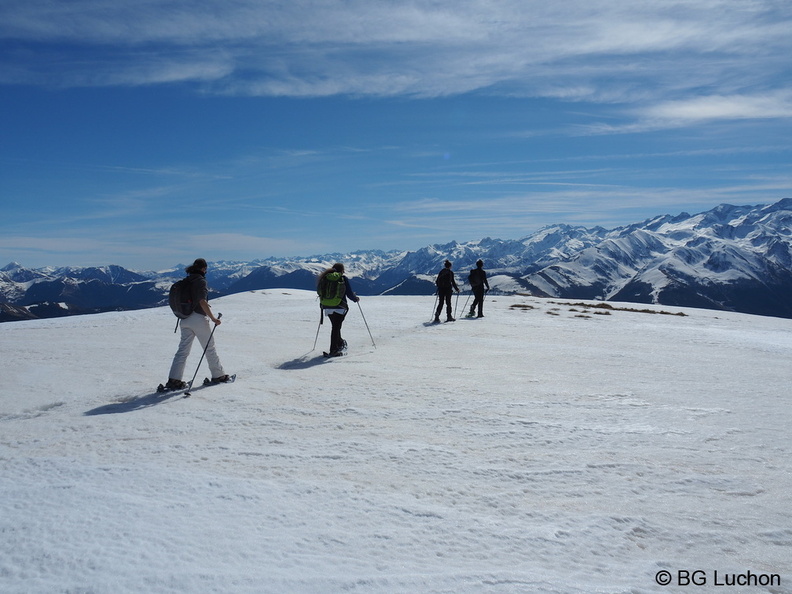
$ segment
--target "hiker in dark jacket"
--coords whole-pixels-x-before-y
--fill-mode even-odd
[[[451,299],[454,289],[458,294],[460,290],[455,281],[454,274],[452,270],[452,263],[446,259],[443,269],[438,274],[436,281],[438,300],[438,305],[435,314],[434,323],[440,323],[439,317],[442,311],[443,306],[445,303],[447,314],[447,321],[455,321],[451,304]]]
[[[182,389],[188,386],[182,379],[186,362],[191,350],[194,339],[198,338],[200,344],[205,350],[205,356],[211,371],[212,377],[211,382],[229,382],[229,377],[224,371],[216,351],[210,322],[219,325],[222,321],[214,315],[208,302],[208,287],[205,277],[207,270],[207,261],[199,257],[186,271],[189,276],[192,297],[191,301],[194,305],[193,312],[190,316],[180,321],[181,333],[180,343],[172,362],[168,381],[165,386],[169,389]]]
[[[346,347],[346,342],[341,335],[341,328],[349,309],[347,297],[356,303],[361,299],[353,292],[349,280],[344,274],[345,270],[343,263],[335,263],[332,267],[325,270],[319,277],[317,283],[317,291],[320,296],[320,304],[323,314],[327,316],[331,323],[331,330],[330,351],[323,354],[329,357],[342,356]],[[324,297],[326,293],[324,287],[333,285],[340,282],[340,299]]]
[[[483,317],[483,305],[485,292],[490,291],[486,273],[483,268],[484,262],[480,258],[476,263],[476,268],[471,270],[469,277],[469,281],[474,296],[474,300],[469,312],[468,317],[474,317],[476,308],[478,311],[477,317]]]

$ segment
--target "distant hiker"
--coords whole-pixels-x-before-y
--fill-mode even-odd
[[[439,317],[442,311],[443,306],[445,303],[447,314],[447,321],[455,321],[452,314],[451,297],[454,289],[458,294],[460,290],[455,281],[454,274],[452,270],[452,264],[449,260],[445,260],[444,267],[438,274],[436,281],[438,300],[438,305],[435,314],[434,323],[440,323]]]
[[[167,389],[181,389],[189,387],[182,379],[186,363],[192,347],[193,341],[196,337],[204,350],[205,354],[212,376],[212,383],[229,381],[229,376],[225,373],[215,349],[210,321],[217,325],[221,324],[221,320],[213,314],[207,299],[208,295],[208,287],[205,277],[207,270],[207,262],[202,258],[198,258],[186,269],[192,293],[193,312],[186,318],[181,320],[181,335],[180,342],[169,373],[169,379],[165,385]]]
[[[320,298],[320,305],[323,315],[327,316],[331,323],[331,330],[330,351],[323,353],[327,357],[334,357],[343,355],[347,345],[341,334],[342,325],[349,309],[347,298],[357,303],[360,299],[351,288],[349,280],[344,274],[345,270],[343,263],[336,263],[329,268],[322,272],[317,281],[317,292]]]
[[[490,291],[486,273],[483,268],[484,262],[480,259],[476,263],[476,268],[471,270],[468,278],[474,296],[474,300],[469,312],[468,317],[474,317],[476,308],[478,311],[477,317],[483,317],[483,305],[485,292]]]

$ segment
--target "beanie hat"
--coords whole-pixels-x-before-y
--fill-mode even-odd
[[[202,258],[199,258],[194,261],[192,265],[187,268],[186,271],[189,274],[201,273],[204,269],[208,268],[206,260]]]

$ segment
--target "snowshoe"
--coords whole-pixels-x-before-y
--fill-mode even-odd
[[[205,378],[203,384],[207,386],[212,385],[216,385],[222,383],[233,383],[236,378],[236,374],[230,375],[227,374],[216,378]]]
[[[189,384],[181,380],[177,380],[170,377],[165,384],[160,384],[157,389],[157,392],[162,392],[178,390],[187,389]]]

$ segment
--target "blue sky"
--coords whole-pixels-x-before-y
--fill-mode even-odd
[[[367,249],[416,249],[429,244],[494,237],[516,240],[552,223],[613,227],[658,215],[705,211],[720,203],[761,204],[792,196],[792,8],[788,0],[561,0],[395,1],[355,0],[3,0],[0,13],[0,266],[15,260],[26,266],[118,264],[140,270],[163,268],[198,257],[239,260]]]

